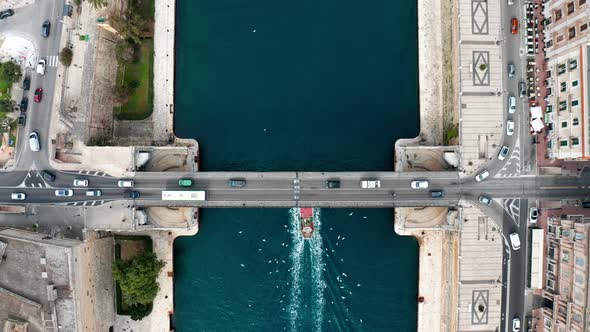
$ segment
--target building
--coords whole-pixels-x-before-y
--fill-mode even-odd
[[[545,115],[548,134],[548,157],[566,160],[585,160],[590,159],[590,117],[588,113],[588,73],[590,42],[589,26],[590,22],[590,6],[586,0],[550,0],[545,5],[544,13],[545,17],[545,41],[547,85],[547,105]]]
[[[579,332],[590,331],[588,300],[588,263],[589,253],[588,238],[590,234],[590,219],[579,216],[568,216],[564,219],[553,217],[547,218],[547,235],[545,267],[545,287],[542,293],[544,303],[542,307],[535,310],[535,316],[541,320],[535,322],[536,327],[535,331],[556,332],[566,331]]]

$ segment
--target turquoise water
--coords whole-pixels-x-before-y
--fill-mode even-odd
[[[175,129],[178,136],[196,138],[201,146],[201,170],[391,170],[393,166],[393,143],[399,138],[416,136],[418,132],[416,13],[415,1],[376,0],[365,2],[350,0],[326,1],[178,0],[177,7],[176,109]],[[175,312],[173,323],[177,331],[349,331],[412,331],[416,330],[417,264],[417,245],[415,239],[395,236],[392,211],[383,209],[320,209],[317,217],[318,229],[311,241],[303,241],[298,232],[296,211],[284,209],[208,209],[201,211],[201,230],[197,236],[178,239],[175,244]]]

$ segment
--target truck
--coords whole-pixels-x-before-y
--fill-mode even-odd
[[[381,183],[380,180],[362,180],[361,183],[361,188],[366,189],[374,189],[379,188],[381,187]]]
[[[162,200],[175,201],[206,201],[206,191],[162,191]]]

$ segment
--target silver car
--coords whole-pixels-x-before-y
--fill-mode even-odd
[[[73,190],[69,189],[59,189],[55,190],[55,196],[60,197],[69,197],[73,196]]]
[[[510,149],[506,146],[502,146],[498,154],[498,160],[503,161],[506,157],[509,152]]]
[[[515,75],[515,65],[513,63],[509,63],[508,66],[508,76],[509,78],[513,78]]]

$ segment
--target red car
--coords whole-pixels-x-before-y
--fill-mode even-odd
[[[43,96],[43,92],[42,88],[37,88],[34,93],[34,101],[38,103],[41,102],[42,96]]]
[[[511,33],[513,34],[517,34],[518,32],[518,19],[516,18],[512,18],[511,21]]]

